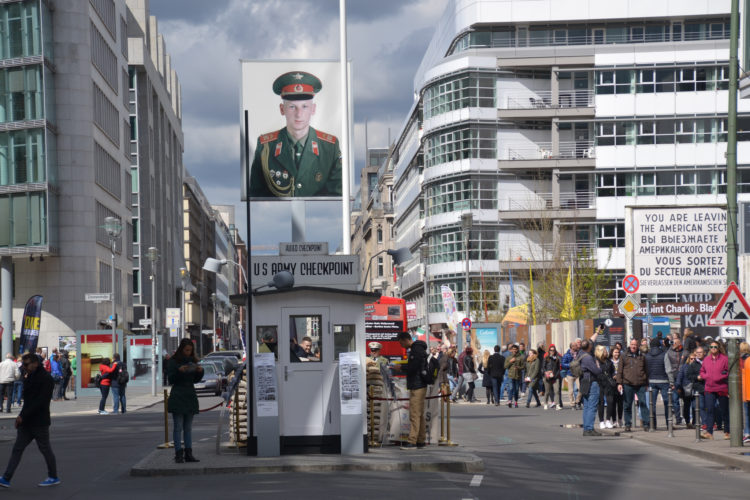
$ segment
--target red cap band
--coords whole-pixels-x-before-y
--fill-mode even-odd
[[[312,85],[296,83],[282,87],[281,92],[281,96],[284,96],[288,94],[313,94],[314,90]]]

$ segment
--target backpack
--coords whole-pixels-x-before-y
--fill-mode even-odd
[[[439,363],[436,357],[432,355],[429,355],[425,362],[426,366],[426,370],[423,370],[422,375],[422,380],[428,385],[434,384],[437,379],[439,368]]]
[[[119,372],[117,376],[117,383],[121,386],[125,386],[129,381],[129,375],[128,371],[124,368],[120,368]]]
[[[97,374],[94,380],[94,384],[96,388],[100,388],[101,386],[102,376],[99,372],[99,374]]]
[[[570,363],[570,368],[569,372],[571,376],[575,378],[579,378],[583,376],[583,372],[581,362],[584,357],[588,355],[587,353],[581,353],[575,360]]]

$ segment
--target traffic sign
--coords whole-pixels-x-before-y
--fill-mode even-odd
[[[745,339],[746,336],[745,331],[745,327],[741,326],[725,326],[720,328],[720,337],[723,339]]]
[[[470,329],[472,324],[471,319],[467,317],[468,318],[464,318],[461,323],[464,329],[468,330]]]
[[[85,301],[96,302],[96,303],[110,301],[111,299],[111,293],[85,293]]]
[[[151,324],[151,320],[150,318],[146,318],[144,319],[140,319],[139,321],[139,325],[142,326],[150,326]]]
[[[165,327],[170,328],[178,328],[180,325],[180,318],[181,308],[166,308],[165,315],[166,316],[165,323]]]
[[[630,275],[625,276],[623,280],[622,285],[623,290],[629,294],[633,294],[637,292],[639,288],[640,284],[638,277],[634,275],[630,274]]]
[[[636,316],[640,307],[640,304],[633,295],[628,295],[618,306],[620,311],[627,319],[631,320],[635,316]]]
[[[743,326],[747,324],[750,319],[750,307],[735,282],[731,282],[727,289],[709,318],[707,324],[709,326]]]

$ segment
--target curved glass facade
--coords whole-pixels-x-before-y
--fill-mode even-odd
[[[495,94],[496,78],[492,75],[476,73],[469,73],[464,75],[443,80],[431,85],[425,90],[423,98],[423,110],[425,119],[447,112],[468,107],[485,107],[492,108],[496,107],[495,100]]]
[[[430,135],[425,142],[424,165],[428,168],[440,164],[455,161],[474,158],[491,159],[497,159],[497,127],[470,125],[464,127],[445,130]]]

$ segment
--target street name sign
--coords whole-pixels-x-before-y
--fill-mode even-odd
[[[150,318],[146,318],[144,319],[140,319],[139,321],[139,325],[142,326],[150,326],[151,324],[151,320]]]
[[[111,293],[85,293],[85,301],[96,302],[96,303],[110,301],[111,299]]]
[[[630,320],[631,319],[636,316],[640,307],[640,303],[637,301],[633,295],[628,295],[618,306],[621,313]]]
[[[724,294],[719,301],[714,311],[709,318],[708,323],[709,326],[745,326],[750,318],[750,307],[735,282],[731,282]]]

